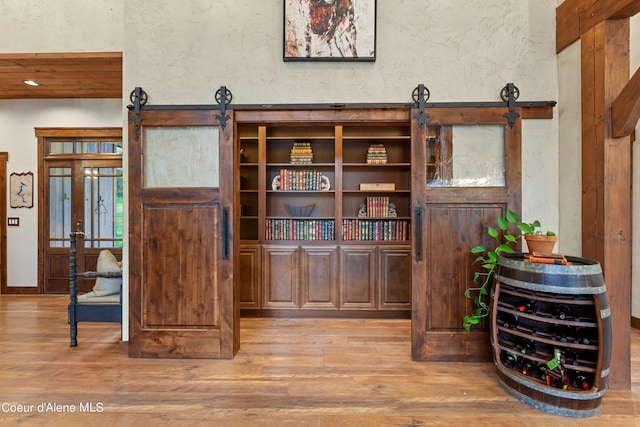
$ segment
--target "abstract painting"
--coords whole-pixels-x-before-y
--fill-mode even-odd
[[[332,61],[375,61],[376,49],[376,0],[284,0],[284,50],[283,57],[284,61],[303,60]]]

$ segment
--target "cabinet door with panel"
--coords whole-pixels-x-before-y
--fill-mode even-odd
[[[294,309],[299,308],[299,290],[300,286],[299,261],[299,251],[297,246],[276,245],[278,246],[265,245],[263,248],[263,281],[263,308]]]
[[[258,245],[241,245],[239,251],[239,265],[240,263],[238,285],[240,289],[240,309],[261,309],[261,279],[260,274],[262,265],[261,258],[261,247]]]
[[[380,246],[378,250],[378,292],[379,298],[378,305],[379,309],[386,310],[411,310],[411,248],[407,246]]]
[[[341,267],[340,288],[340,305],[341,309],[352,309],[356,310],[373,309],[377,308],[376,299],[376,246],[342,246],[340,250],[340,263]]]
[[[336,246],[302,246],[300,255],[301,287],[301,309],[319,309],[338,310],[338,282],[337,278],[338,266],[338,250]]]

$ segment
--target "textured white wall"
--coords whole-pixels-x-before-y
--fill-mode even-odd
[[[580,256],[582,252],[582,227],[581,218],[582,192],[581,147],[582,143],[581,118],[581,46],[579,41],[566,48],[558,55],[559,63],[559,92],[557,113],[559,118],[559,162],[562,166],[559,171],[560,188],[559,193],[560,230],[559,245],[564,253]]]
[[[411,92],[417,84],[424,83],[431,89],[432,101],[493,101],[499,99],[499,90],[508,82],[514,82],[520,87],[522,99],[553,100],[557,97],[555,42],[555,0],[485,0],[481,2],[462,0],[378,0],[377,43],[377,60],[373,63],[282,62],[283,0],[195,0],[179,2],[168,0],[139,0],[125,3],[125,87],[128,91],[140,85],[148,92],[153,103],[211,103],[217,88],[223,84],[232,89],[235,103],[394,102],[411,101]]]
[[[123,8],[124,0],[58,0],[54,1],[38,0],[0,0],[0,53],[61,52],[122,51],[123,30]]]

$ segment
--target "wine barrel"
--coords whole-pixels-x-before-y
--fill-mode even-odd
[[[529,262],[523,253],[501,255],[497,264],[491,309],[491,341],[499,382],[506,391],[521,401],[546,412],[564,416],[582,418],[594,415],[598,412],[607,383],[610,365],[612,332],[610,310],[600,264],[594,260],[567,256],[568,265],[543,264]],[[555,366],[551,360],[556,349],[561,349],[561,354],[573,354],[573,364],[566,358],[561,368],[568,379],[586,375],[593,380],[588,384],[583,380],[583,388],[576,388],[569,385],[559,388],[550,384],[549,366]],[[591,330],[598,340],[578,340],[578,334],[586,329]],[[528,367],[525,371],[518,370],[514,358],[525,361]],[[521,323],[515,326],[502,321],[508,317],[511,324],[515,316]],[[561,317],[553,313],[553,307],[563,306]],[[529,367],[534,363],[540,368],[534,375]],[[565,316],[565,312],[571,306],[577,313]],[[531,343],[526,347],[516,344],[524,340]],[[562,336],[557,333],[561,328],[565,331]],[[509,357],[508,363],[503,360],[506,353]],[[521,300],[530,302],[522,305]]]

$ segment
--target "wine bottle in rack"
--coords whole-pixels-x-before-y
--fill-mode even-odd
[[[539,363],[536,368],[534,372],[534,377],[535,377],[541,380],[545,383],[547,382],[547,377],[548,369],[546,364],[544,363]]]
[[[565,366],[568,365],[578,365],[578,358],[577,354],[574,350],[570,349],[564,349],[563,354],[563,358]]]
[[[528,354],[530,355],[535,353],[535,349],[536,345],[535,341],[525,338],[523,338],[519,340],[518,347],[520,353],[524,354]]]
[[[503,327],[510,329],[517,329],[518,325],[518,320],[519,322],[518,316],[515,315],[510,313],[502,313],[501,317],[500,315],[499,323],[501,323]]]
[[[567,342],[571,332],[571,328],[567,325],[559,324],[554,326],[554,334],[553,338],[561,342],[565,343]]]
[[[558,304],[555,309],[555,314],[556,318],[562,320],[566,320],[568,317],[570,312],[570,308],[568,305],[564,304]]]
[[[534,361],[529,359],[524,359],[526,360],[522,363],[521,372],[525,375],[530,376],[534,376],[536,373],[538,369],[538,363]]]
[[[557,348],[554,351],[554,358],[547,362],[547,373],[546,377],[547,385],[562,389],[567,389],[569,385],[570,380],[569,373],[564,366],[562,359],[562,353],[561,349]]]
[[[501,360],[504,366],[510,369],[516,369],[518,361],[518,359],[516,355],[507,351],[503,350],[501,350]]]
[[[592,328],[584,327],[578,327],[575,331],[575,343],[587,345],[593,344],[592,343],[597,340],[597,330]]]
[[[573,371],[571,375],[570,386],[577,389],[584,390],[590,390],[593,384],[593,374],[591,374],[579,371]]]
[[[520,299],[515,306],[515,309],[520,312],[524,313],[528,313],[532,312],[532,309],[533,305],[531,301],[526,299]]]

